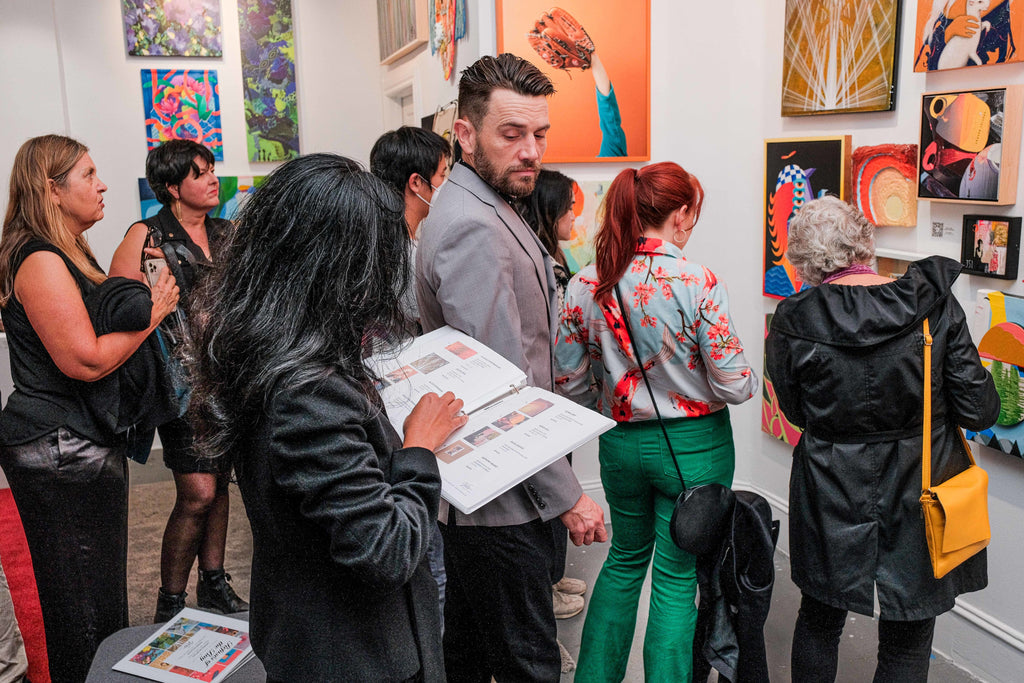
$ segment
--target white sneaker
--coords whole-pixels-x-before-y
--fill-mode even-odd
[[[558,619],[566,619],[577,615],[583,610],[585,602],[582,596],[566,594],[553,589],[552,591],[554,615]]]

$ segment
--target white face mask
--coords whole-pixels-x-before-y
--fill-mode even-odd
[[[441,189],[447,183],[447,177],[442,181],[439,186],[435,187],[426,179],[421,176],[420,177],[428,183],[432,190],[432,197],[429,201],[417,193],[413,194],[429,207],[433,208],[433,201],[436,200],[437,196]]]

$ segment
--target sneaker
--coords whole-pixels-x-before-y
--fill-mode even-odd
[[[574,671],[576,668],[576,662],[560,640],[557,642],[561,659],[561,673],[565,674]]]
[[[185,608],[185,601],[187,593],[183,591],[176,594],[168,593],[162,587],[158,589],[158,601],[153,623],[158,624],[164,624]]]
[[[563,577],[558,583],[554,584],[553,588],[558,591],[566,594],[575,595],[583,595],[587,589],[587,585],[583,580],[567,577]]]
[[[552,591],[554,615],[558,619],[565,619],[573,617],[582,612],[584,605],[584,600],[581,596],[565,594],[553,589]]]
[[[205,571],[199,569],[199,580],[197,584],[197,605],[200,609],[225,614],[248,611],[249,605],[237,595],[228,582],[232,578],[222,569]]]

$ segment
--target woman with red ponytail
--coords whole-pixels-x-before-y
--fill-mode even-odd
[[[584,403],[593,403],[619,424],[600,438],[601,477],[612,519],[611,549],[595,585],[583,633],[576,681],[621,681],[625,675],[642,584],[653,554],[651,605],[644,645],[644,668],[646,681],[688,681],[691,675],[696,585],[695,557],[677,548],[670,538],[669,519],[682,486],[676,466],[689,486],[716,482],[731,486],[734,469],[734,448],[727,403],[738,404],[754,396],[759,379],[745,358],[730,315],[726,289],[710,270],[687,259],[682,252],[700,216],[704,193],[699,180],[675,163],[665,162],[621,172],[612,183],[605,198],[604,218],[596,239],[596,264],[583,268],[569,283],[555,347],[557,383],[564,394]],[[651,396],[664,422],[672,448],[667,448]],[[637,359],[641,361],[652,389],[649,394]]]

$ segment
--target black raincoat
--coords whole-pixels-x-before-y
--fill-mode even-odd
[[[927,316],[934,341],[932,352],[932,442],[933,484],[942,482],[968,465],[954,430],[957,424],[976,431],[990,427],[999,414],[999,399],[990,374],[984,369],[969,334],[964,312],[949,290],[962,268],[955,260],[932,256],[910,265],[906,275],[889,284],[865,286],[822,285],[780,301],[766,343],[767,370],[786,418],[806,430],[794,451],[790,485],[790,547],[793,580],[805,594],[835,607],[872,615],[876,587],[882,619],[903,621],[930,618],[951,609],[958,594],[983,589],[987,583],[986,555],[984,550],[938,581],[932,577],[920,507],[923,409],[923,320]]]

